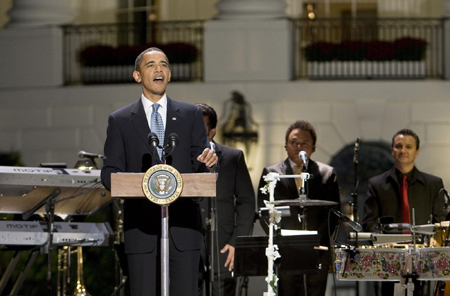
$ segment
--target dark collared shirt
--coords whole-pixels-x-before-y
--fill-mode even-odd
[[[377,232],[378,218],[383,217],[393,217],[394,223],[402,223],[402,218],[401,209],[402,201],[400,193],[400,184],[401,180],[397,174],[395,168],[392,169],[382,174],[369,179],[367,197],[364,207],[363,226],[366,231]],[[416,167],[407,175],[408,179],[408,196],[411,214],[411,222],[413,222],[413,208],[415,213],[415,221],[416,225],[421,225],[443,221],[446,217],[446,212],[444,209],[444,197],[440,190],[444,186],[441,178],[421,172]]]

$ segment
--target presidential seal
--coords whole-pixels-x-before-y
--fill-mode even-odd
[[[142,187],[144,195],[152,202],[156,204],[163,205],[167,205],[175,201],[180,195],[182,191],[183,187],[183,183],[181,175],[174,167],[167,165],[163,164],[159,164],[152,167],[148,169],[144,175],[142,183]]]

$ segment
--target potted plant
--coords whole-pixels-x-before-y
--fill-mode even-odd
[[[107,45],[94,45],[84,48],[79,54],[79,60],[81,68],[81,77],[83,82],[87,84],[98,83],[106,83],[129,82],[133,82],[132,74],[136,57],[143,51],[150,47],[157,47],[165,52],[169,60],[173,80],[187,80],[190,76],[190,64],[196,61],[198,56],[198,50],[194,45],[180,42],[175,43],[161,44],[148,44],[131,46],[125,45],[114,47]]]
[[[425,77],[425,64],[424,60],[426,51],[427,42],[421,39],[405,37],[392,41],[382,41],[378,40],[368,41],[345,41],[338,43],[320,42],[312,43],[304,48],[304,56],[308,63],[308,70],[311,78],[322,78],[333,77],[337,78],[354,77],[362,78],[413,77]]]

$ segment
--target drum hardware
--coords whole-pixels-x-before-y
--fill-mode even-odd
[[[371,237],[373,244],[376,245],[389,244],[396,243],[411,242],[413,238],[411,234],[372,234]]]
[[[386,224],[382,226],[383,232],[392,233],[401,233],[406,230],[407,231],[411,231],[414,229],[415,233],[419,234],[430,235],[434,235],[436,231],[436,225],[434,224],[429,224],[413,226],[413,225],[405,223],[389,223],[391,224]]]
[[[263,193],[269,193],[269,201],[265,201],[270,216],[269,221],[269,239],[268,246],[266,250],[266,254],[268,262],[268,274],[266,281],[268,284],[268,292],[264,292],[264,296],[272,296],[276,295],[276,291],[278,279],[277,275],[274,272],[274,262],[277,258],[281,257],[278,251],[278,246],[273,244],[274,233],[277,229],[277,225],[281,220],[283,210],[277,210],[276,206],[298,206],[303,208],[303,215],[299,215],[299,221],[304,220],[302,224],[302,230],[307,230],[306,216],[307,212],[307,207],[314,206],[331,206],[336,205],[339,203],[330,201],[308,199],[305,193],[305,181],[313,177],[311,174],[303,172],[299,175],[281,175],[272,172],[262,177],[267,183],[264,187],[260,189]],[[287,200],[274,200],[274,190],[277,182],[281,178],[297,178],[301,179],[301,185],[299,189],[299,198]],[[305,295],[307,295],[307,286],[305,281],[304,287],[305,289]],[[304,276],[302,280],[306,281],[306,276]]]
[[[358,239],[365,240],[371,240],[373,239],[372,234],[374,233],[368,232],[357,232],[359,233],[353,232],[349,232],[348,235],[348,239],[349,241],[353,241],[356,240],[356,236],[358,236]],[[365,247],[367,246],[363,246],[361,247]]]
[[[435,250],[441,250],[441,255],[444,252],[448,251],[444,248],[448,248],[449,242],[450,241],[449,237],[450,231],[449,232],[450,225],[450,221],[442,221],[434,225],[436,226],[435,245],[436,246]],[[442,279],[437,282],[435,288],[433,295],[440,296],[450,296],[450,278],[447,279]],[[448,195],[446,191],[445,192],[446,200],[445,204],[444,209],[447,210],[448,204]],[[441,188],[441,191],[446,189]],[[446,258],[445,254],[443,258]],[[436,274],[432,274],[433,277]]]
[[[266,203],[281,206],[298,206],[302,207],[319,206],[331,206],[339,204],[337,202],[322,200],[317,200],[305,198],[299,198],[295,199],[281,200],[276,200]]]

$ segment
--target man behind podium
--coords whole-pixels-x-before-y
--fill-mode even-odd
[[[316,132],[312,124],[304,120],[298,120],[289,126],[285,136],[285,149],[289,157],[283,161],[264,168],[258,188],[262,188],[266,183],[262,177],[271,172],[287,175],[301,174],[303,163],[299,156],[300,151],[305,151],[307,155],[306,172],[312,174],[313,178],[306,181],[306,194],[309,199],[332,201],[337,203],[336,207],[339,209],[340,199],[336,173],[332,167],[323,163],[309,159],[316,149]],[[331,251],[319,251],[319,262],[322,268],[315,274],[306,275],[306,283],[307,295],[325,295],[329,268],[331,261]],[[320,245],[329,247],[329,240],[328,219],[330,207],[316,206],[307,208],[307,230],[317,230],[320,237]],[[279,278],[277,295],[283,296],[296,295],[304,295],[303,275],[285,275]],[[274,193],[275,200],[295,199],[299,197],[298,186],[293,178],[281,178],[276,185]],[[290,216],[281,218],[281,229],[301,230],[304,226],[299,222],[300,206],[290,206]],[[265,207],[264,201],[269,199],[268,195],[263,194],[259,190],[258,197],[258,207]],[[336,216],[332,214],[331,233],[334,229],[334,225],[337,221]],[[266,221],[261,220],[262,227],[267,231]],[[303,263],[299,262],[299,270]]]
[[[151,121],[152,105],[156,103],[160,105],[157,109],[162,119],[164,130],[164,146],[168,141],[168,135],[175,132],[178,136],[179,144],[167,159],[167,164],[173,166],[181,173],[194,173],[215,165],[217,158],[216,154],[209,148],[201,109],[195,105],[172,100],[166,94],[166,87],[171,77],[168,58],[159,48],[148,48],[137,57],[133,74],[134,80],[142,85],[142,95],[137,101],[112,113],[108,120],[107,136],[104,149],[105,159],[101,174],[102,182],[108,190],[111,186],[110,173],[121,172],[144,172],[157,163],[161,156],[154,154],[148,139]],[[129,199],[124,202],[124,244],[128,263],[131,292],[133,296],[161,295],[160,248],[161,226],[161,207],[144,198],[140,199]],[[169,250],[170,296],[197,295],[198,271],[200,252],[203,242],[200,209],[196,201],[186,198],[180,198],[169,206]]]
[[[251,234],[255,213],[255,195],[251,180],[242,151],[216,143],[213,139],[216,133],[217,117],[215,110],[211,107],[205,104],[196,104],[202,109],[205,122],[208,140],[214,144],[216,153],[218,156],[217,173],[218,171],[216,202],[218,246],[221,254],[216,254],[216,249],[208,250],[215,253],[212,257],[215,259],[213,263],[215,276],[213,284],[212,295],[216,296],[220,295],[225,296],[235,295],[236,280],[232,275],[232,271],[234,267],[235,241],[236,237]],[[208,208],[208,201],[204,200],[202,203],[202,208]],[[219,259],[219,266],[217,266],[217,259]]]

